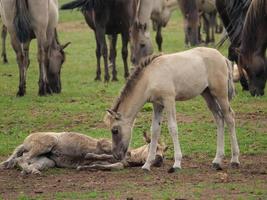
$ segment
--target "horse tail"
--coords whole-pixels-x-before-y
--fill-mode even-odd
[[[26,0],[16,0],[16,11],[13,23],[14,23],[16,35],[18,38],[20,43],[25,43],[29,41],[31,36],[31,31],[30,14],[28,8],[28,1]]]
[[[233,64],[230,60],[226,59],[226,62],[228,70],[228,100],[230,101],[234,98],[235,94],[235,89],[233,75]]]
[[[78,9],[82,11],[94,9],[102,8],[110,2],[112,1],[110,0],[74,0],[74,1],[67,3],[61,6],[62,11],[63,10],[74,9]]]

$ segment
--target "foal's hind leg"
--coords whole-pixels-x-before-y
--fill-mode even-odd
[[[158,49],[161,53],[162,49],[162,44],[163,40],[161,32],[162,28],[163,27],[159,24],[157,24],[156,40],[156,42],[158,46]]]
[[[22,145],[19,145],[14,151],[10,157],[5,161],[1,163],[0,164],[0,169],[7,169],[14,168],[17,162],[17,158],[22,156],[22,155],[25,150],[23,143]]]
[[[221,167],[222,160],[224,156],[224,124],[223,115],[221,110],[218,104],[215,99],[211,94],[208,88],[202,94],[206,102],[208,107],[212,113],[214,117],[215,121],[217,125],[217,144],[216,155],[212,163],[213,163],[213,167],[218,170],[219,170],[223,169]]]
[[[231,146],[232,156],[231,160],[231,164],[233,167],[237,167],[240,165],[239,158],[239,148],[236,135],[235,124],[234,113],[230,106],[227,95],[225,97],[217,99],[223,113],[224,119],[229,129],[230,134]]]

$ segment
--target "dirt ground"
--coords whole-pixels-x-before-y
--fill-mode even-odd
[[[267,198],[266,194],[258,191],[267,191],[267,155],[253,155],[241,157],[241,167],[238,169],[231,169],[226,159],[222,171],[216,171],[212,169],[210,165],[211,159],[200,155],[193,158],[185,157],[182,163],[183,170],[170,174],[167,171],[174,161],[166,160],[164,166],[160,168],[153,168],[151,172],[145,172],[138,168],[127,169],[122,171],[96,171],[92,172],[86,171],[77,171],[72,169],[49,170],[40,175],[21,175],[19,170],[8,170],[0,171],[0,193],[3,199],[17,199],[21,194],[34,198],[40,195],[45,199],[55,199],[56,193],[84,193],[90,191],[95,191],[107,193],[109,199],[150,199],[158,193],[165,192],[166,188],[174,197],[169,199],[194,199],[197,197],[201,199],[206,199],[206,197],[218,197],[236,199],[241,196],[245,198],[255,192],[255,199],[262,199]],[[95,199],[102,199],[102,196],[96,196]],[[119,197],[114,194],[119,194]]]

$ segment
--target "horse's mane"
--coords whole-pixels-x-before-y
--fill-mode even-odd
[[[266,5],[266,0],[253,0],[251,4],[247,13],[243,29],[241,40],[241,53],[244,53],[254,51],[257,44],[256,45],[257,38],[257,34],[255,34],[259,29],[261,24],[263,23],[263,20],[266,20],[266,9],[265,11]]]
[[[162,55],[163,54],[154,54],[156,55],[151,55],[144,58],[140,61],[140,63],[134,70],[128,79],[120,94],[120,95],[115,102],[112,108],[113,111],[117,112],[119,106],[124,99],[129,95],[139,79],[141,78],[142,73],[147,66],[154,60],[158,57]]]
[[[228,16],[230,21],[229,24],[224,24],[228,35],[222,38],[220,42],[219,41],[218,46],[222,46],[227,39],[230,38],[231,43],[233,43],[238,44],[235,46],[239,46],[240,42],[240,36],[242,32],[244,21],[247,11],[251,2],[251,0],[225,0],[225,4],[226,4],[224,12],[226,12]]]

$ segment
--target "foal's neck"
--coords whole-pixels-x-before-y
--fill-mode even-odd
[[[125,98],[123,102],[121,102],[119,108],[118,106],[118,111],[123,117],[126,120],[132,125],[135,119],[137,114],[143,106],[147,101],[148,99],[148,95],[146,92],[146,86],[147,84],[143,81],[139,81],[138,83],[129,95]]]

